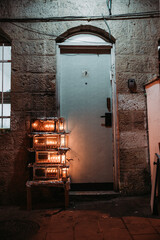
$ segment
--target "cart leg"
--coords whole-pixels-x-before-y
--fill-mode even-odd
[[[32,210],[32,200],[31,191],[31,187],[27,187],[27,210]]]

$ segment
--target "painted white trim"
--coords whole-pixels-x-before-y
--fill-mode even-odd
[[[57,62],[56,71],[57,73],[56,76],[57,74],[56,79],[56,106],[57,116],[60,117],[60,51],[59,44],[57,44],[56,49]]]
[[[119,158],[118,149],[118,128],[117,111],[117,96],[116,79],[115,62],[115,46],[113,43],[113,46],[111,50],[111,71],[112,89],[112,106],[113,126],[113,154],[114,172],[114,190],[116,190],[117,191],[119,187],[119,178],[118,161],[118,156]]]

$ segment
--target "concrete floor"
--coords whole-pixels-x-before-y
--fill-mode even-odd
[[[16,207],[0,206],[0,239],[5,240],[25,240],[23,239],[32,240],[99,240],[160,240],[160,218],[156,216],[151,215],[149,201],[150,203],[150,196],[143,196],[139,197],[117,197],[109,200],[101,199],[70,199],[70,206],[67,210],[59,209],[34,209],[30,211]]]

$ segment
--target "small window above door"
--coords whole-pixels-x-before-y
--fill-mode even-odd
[[[95,35],[87,34],[77,34],[79,35],[75,35],[67,39],[62,43],[58,44],[61,45],[90,45],[88,46],[93,45],[113,45],[109,42],[108,42],[101,38]]]
[[[62,43],[59,44],[61,54],[74,53],[94,54],[110,54],[111,52],[112,44],[97,36],[88,34],[78,34],[80,35],[75,35],[67,39]]]

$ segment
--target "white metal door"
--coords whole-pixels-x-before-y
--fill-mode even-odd
[[[68,131],[71,131],[69,137],[69,146],[71,149],[68,154],[73,161],[70,161],[70,174],[73,183],[90,183],[113,182],[113,171],[112,148],[112,127],[108,128],[104,127],[105,119],[100,117],[108,112],[107,105],[107,98],[111,98],[110,63],[110,54],[60,54],[60,61],[60,115],[66,119],[66,127]]]

